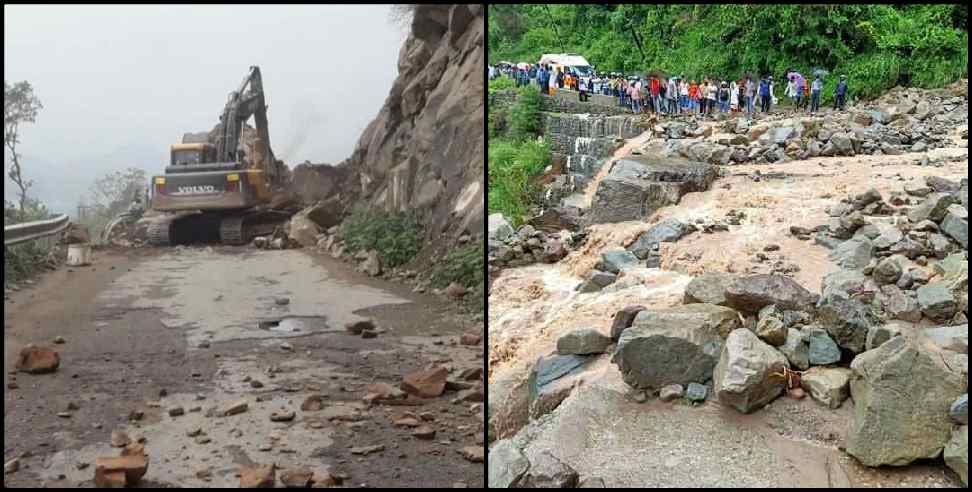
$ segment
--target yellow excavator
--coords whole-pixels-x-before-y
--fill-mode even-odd
[[[147,230],[149,243],[155,245],[182,244],[190,242],[217,240],[224,244],[245,244],[258,235],[268,234],[289,218],[290,213],[270,208],[272,196],[285,188],[288,171],[283,162],[276,159],[270,147],[265,96],[259,67],[252,66],[238,89],[231,92],[215,129],[208,133],[186,133],[181,143],[170,146],[170,163],[162,175],[152,176],[150,209],[164,213],[150,223]],[[255,130],[246,123],[252,117],[255,121]]]

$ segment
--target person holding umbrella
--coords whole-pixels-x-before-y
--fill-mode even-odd
[[[834,109],[837,110],[837,109],[844,110],[844,107],[847,90],[847,86],[846,75],[841,75],[840,80],[838,84],[835,89],[835,100]]]

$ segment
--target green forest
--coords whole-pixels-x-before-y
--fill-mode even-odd
[[[817,68],[848,76],[852,97],[874,97],[897,84],[936,88],[967,76],[968,56],[967,5],[930,5],[678,5],[674,4],[592,5],[522,5],[498,4],[488,6],[488,61],[536,62],[542,54],[570,52],[581,54],[600,71],[620,71],[631,74],[655,69],[692,78],[711,76],[726,79],[748,73],[781,77],[788,67],[808,75]],[[837,77],[827,77],[824,93],[829,95]]]

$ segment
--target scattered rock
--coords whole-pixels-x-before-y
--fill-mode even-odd
[[[875,349],[858,355],[851,364],[852,374],[850,387],[855,406],[854,418],[848,438],[847,452],[867,466],[903,466],[917,459],[937,457],[950,438],[952,425],[945,417],[952,402],[965,392],[965,377],[949,368],[938,355],[907,337],[895,337]],[[909,398],[902,395],[922,395],[918,397]]]
[[[412,432],[413,436],[419,439],[426,440],[431,440],[435,438],[436,433],[435,429],[430,426],[425,425],[419,427]]]
[[[117,429],[112,431],[110,440],[111,446],[121,448],[126,446],[132,442],[129,436],[122,430]]]
[[[578,484],[579,474],[571,467],[557,458],[550,451],[542,451],[531,458],[529,468],[520,481],[519,487],[524,488],[574,488]]]
[[[714,371],[713,378],[716,396],[723,403],[731,406],[744,413],[749,413],[765,405],[780,395],[784,387],[783,381],[772,374],[782,372],[788,365],[786,358],[747,329],[735,329],[727,338],[718,363]]]
[[[440,366],[436,366],[430,369],[411,373],[404,376],[401,385],[402,390],[420,397],[427,398],[436,397],[442,394],[445,389],[446,380],[448,375],[448,370]]]
[[[817,310],[819,320],[829,334],[839,346],[856,354],[865,350],[867,336],[871,327],[877,324],[877,320],[868,306],[857,300],[838,297],[824,298]]]
[[[21,350],[15,367],[18,371],[36,374],[55,372],[59,366],[60,361],[58,353],[51,349],[29,344]]]
[[[148,458],[143,454],[132,454],[118,457],[98,457],[95,462],[95,485],[102,488],[132,487],[137,485],[148,469]]]
[[[851,370],[844,368],[813,367],[803,374],[801,380],[802,387],[808,391],[813,398],[833,409],[837,409],[849,395],[849,385]]]
[[[809,331],[809,340],[808,361],[811,366],[832,364],[838,362],[841,357],[841,352],[836,342],[828,335],[827,331],[819,328],[811,328]]]
[[[817,302],[817,296],[811,293],[790,278],[782,275],[761,274],[743,277],[738,277],[728,285],[725,295],[729,306],[747,313],[756,313],[765,306],[773,304],[784,310],[809,310]]]
[[[184,415],[185,412],[183,407],[179,406],[174,406],[176,407],[171,407],[167,410],[170,417],[174,417]]]
[[[705,303],[724,306],[727,306],[726,291],[728,287],[738,276],[732,274],[719,272],[707,272],[700,276],[693,278],[686,287],[684,295],[684,304],[699,303]]]
[[[275,464],[254,464],[247,466],[240,466],[239,472],[240,478],[240,488],[274,488],[276,480],[276,468]]]
[[[373,453],[384,451],[385,446],[381,444],[377,445],[356,447],[351,448],[351,453],[357,455],[367,455]]]
[[[481,336],[477,334],[473,333],[464,333],[460,338],[460,344],[465,345],[474,346],[479,344],[481,340]]]
[[[623,331],[631,326],[637,314],[647,308],[644,306],[637,305],[633,306],[628,306],[617,312],[613,318],[611,330],[611,339],[616,342]]]
[[[287,422],[291,421],[295,418],[296,414],[294,411],[282,411],[278,412],[272,412],[269,419],[273,422]]]
[[[966,393],[961,396],[951,404],[949,412],[950,417],[956,422],[963,425],[968,425],[968,394]]]
[[[702,402],[706,399],[707,393],[707,387],[703,385],[696,383],[689,383],[686,390],[685,395],[686,399],[693,402]]]
[[[19,470],[20,462],[19,458],[13,458],[5,463],[5,474],[14,473]]]
[[[288,488],[306,488],[310,486],[311,480],[315,473],[310,470],[305,468],[301,468],[297,469],[293,469],[283,472],[280,477],[281,482]]]
[[[446,295],[454,299],[459,299],[466,295],[467,291],[466,287],[461,284],[456,282],[451,282],[445,290]]]
[[[371,331],[375,330],[375,325],[372,319],[367,319],[362,321],[350,322],[345,325],[345,330],[350,333],[354,335],[360,335],[364,331]]]
[[[225,416],[229,416],[241,413],[246,412],[248,408],[248,404],[246,400],[241,400],[229,405],[220,411],[220,415]]]
[[[503,439],[495,443],[490,450],[489,454],[487,478],[488,482],[488,488],[518,488],[523,477],[529,469],[531,465],[527,459],[510,439]]]
[[[667,385],[661,388],[659,395],[659,398],[663,401],[671,401],[676,399],[681,398],[684,392],[682,385],[678,384],[674,384],[670,385]]]
[[[611,338],[603,335],[598,331],[593,329],[582,329],[571,332],[559,338],[557,342],[557,352],[562,355],[573,354],[582,355],[603,353],[612,342]]]
[[[964,425],[955,429],[952,433],[951,438],[944,448],[943,456],[946,465],[958,474],[964,485],[968,486],[968,426]]]
[[[917,289],[917,300],[923,314],[932,320],[943,322],[951,320],[955,314],[957,307],[956,299],[946,283],[944,282],[934,282],[921,287]]]

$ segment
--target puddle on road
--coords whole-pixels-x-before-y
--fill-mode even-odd
[[[282,318],[278,318],[262,320],[258,322],[258,327],[262,330],[281,333],[308,333],[316,331],[322,331],[328,328],[326,317],[320,316],[286,316]]]

